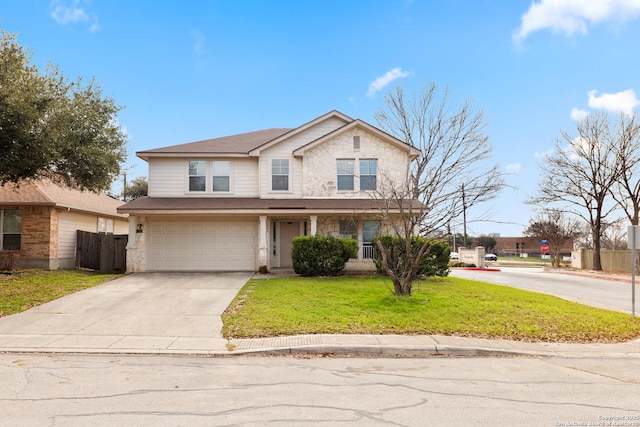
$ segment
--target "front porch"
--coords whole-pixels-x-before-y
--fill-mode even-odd
[[[281,215],[267,216],[259,216],[258,257],[258,267],[263,265],[270,269],[292,269],[293,265],[291,257],[292,242],[295,237],[300,236],[323,234],[339,237],[349,237],[355,239],[358,243],[358,256],[348,262],[345,271],[352,272],[372,272],[376,270],[373,261],[374,252],[372,242],[373,237],[380,228],[380,223],[371,217],[363,216],[359,218],[348,216],[332,215],[328,216],[320,215]]]

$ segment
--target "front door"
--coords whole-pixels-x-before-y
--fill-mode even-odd
[[[280,224],[280,242],[279,249],[280,267],[292,267],[292,259],[291,255],[293,238],[300,234],[300,221],[282,221]]]

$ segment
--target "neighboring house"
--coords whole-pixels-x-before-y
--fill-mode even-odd
[[[332,111],[295,129],[270,129],[138,152],[137,156],[148,162],[148,195],[121,206],[117,211],[129,214],[129,242],[127,248],[127,271],[204,271],[237,270],[254,271],[260,267],[291,267],[292,238],[301,235],[328,234],[357,238],[360,247],[358,258],[350,261],[347,268],[368,269],[373,268],[371,239],[380,228],[381,209],[386,203],[375,195],[383,180],[405,186],[410,175],[410,163],[419,154],[415,148],[360,120],[355,120],[337,111]],[[406,203],[419,207],[419,202],[413,200]]]
[[[103,193],[85,192],[58,186],[48,181],[27,181],[17,187],[11,184],[0,186],[0,268],[8,268],[8,263],[12,263],[13,267],[26,268],[58,269],[75,267],[76,241],[77,230],[120,234],[128,232],[127,215],[119,214],[116,209],[124,203]]]

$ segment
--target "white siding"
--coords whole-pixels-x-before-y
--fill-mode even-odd
[[[58,258],[71,258],[75,259],[76,245],[76,231],[79,230],[91,232],[97,232],[97,224],[98,220],[96,215],[82,213],[70,211],[60,211],[59,216],[58,241]]]
[[[184,159],[161,159],[153,158],[149,160],[148,196],[153,197],[179,197],[184,196],[186,187],[186,172]]]
[[[195,157],[188,159],[183,158],[175,159],[160,159],[152,158],[149,162],[149,197],[258,197],[258,164],[257,159],[247,158],[199,158]],[[214,193],[208,192],[188,193],[188,161],[197,159],[209,162],[216,160],[225,160],[231,162],[231,193]],[[210,169],[206,179],[209,187],[212,179]]]
[[[70,258],[75,259],[77,230],[92,232],[98,232],[98,219],[99,215],[72,211],[59,210],[58,235],[58,258],[63,259]],[[128,234],[128,219],[114,219],[114,234]]]

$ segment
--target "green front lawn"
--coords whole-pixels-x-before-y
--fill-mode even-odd
[[[58,270],[54,271],[34,270],[28,270],[22,273],[6,274],[0,274],[0,317],[17,313],[61,297],[108,281],[122,275],[110,274],[103,274],[82,270]]]
[[[589,307],[550,296],[491,284],[448,277],[442,279],[415,283],[412,297],[397,297],[393,295],[391,282],[387,278],[342,276],[335,278],[290,278],[252,279],[244,287],[223,315],[223,335],[228,338],[266,337],[301,334],[433,334],[498,338],[529,341],[566,342],[620,342],[640,337],[640,319],[621,313]]]

